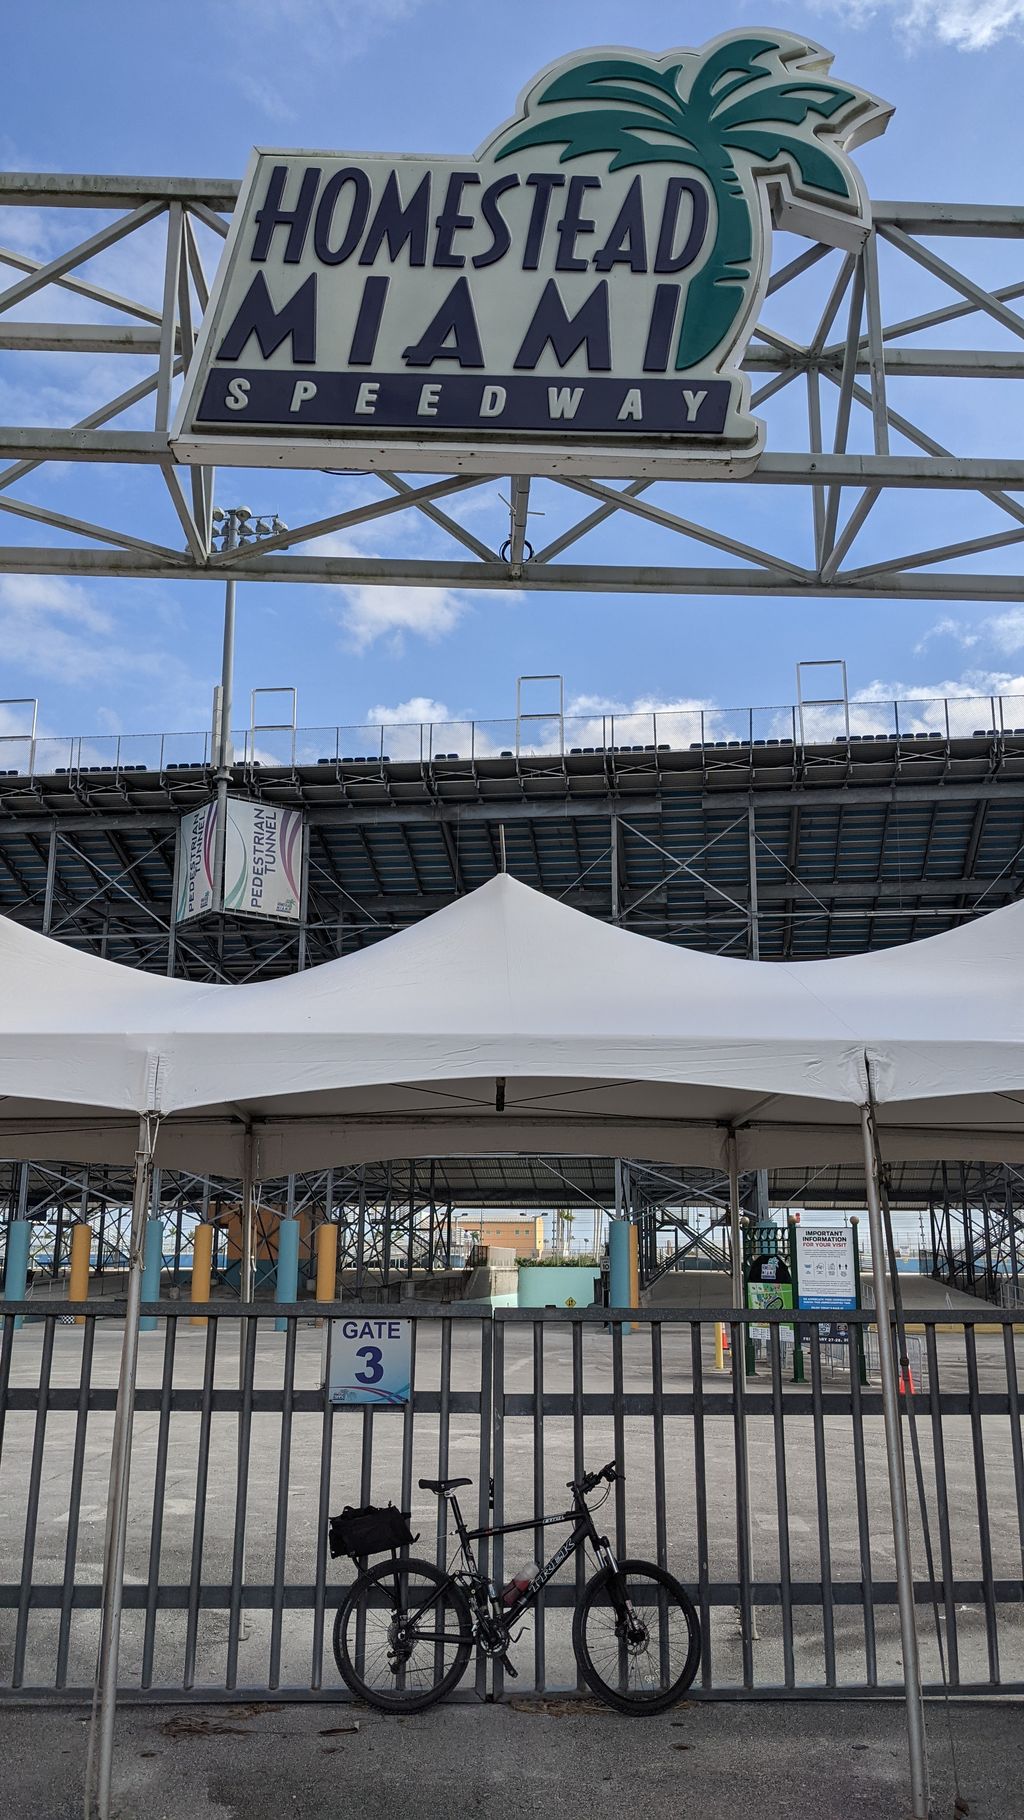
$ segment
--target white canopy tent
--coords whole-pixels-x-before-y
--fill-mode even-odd
[[[0,1156],[90,1161],[136,1157],[132,1261],[112,1459],[100,1655],[99,1814],[108,1813],[144,1222],[153,1164],[241,1175],[249,1210],[252,1180],[338,1162],[441,1154],[552,1151],[714,1164],[729,1171],[736,1241],[739,1168],[864,1158],[879,1330],[889,1322],[877,1165],[879,1143],[889,1158],[1024,1160],[1024,903],[909,947],[825,962],[763,964],[678,949],[605,925],[502,876],[412,928],[360,953],[279,981],[218,987],[151,977],[71,950],[0,919]],[[916,1814],[927,1812],[927,1777],[899,1409],[892,1352],[879,1346]]]
[[[112,1161],[134,1154],[139,1113],[158,1114],[157,1162],[241,1175],[248,1132],[264,1179],[304,1167],[431,1154],[561,1151],[727,1166],[730,1133],[740,1168],[857,1159],[861,1153],[860,1107],[873,1096],[886,1157],[1024,1160],[1024,903],[897,950],[808,963],[755,963],[676,948],[611,927],[502,876],[412,928],[359,953],[286,978],[240,986],[205,985],[150,976],[69,949],[0,918],[0,1155]]]

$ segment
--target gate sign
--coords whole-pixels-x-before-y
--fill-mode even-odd
[[[829,80],[830,55],[791,33],[738,31],[703,46],[656,55],[618,48],[576,52],[549,66],[523,91],[516,114],[473,155],[454,157],[259,150],[250,162],[171,438],[178,459],[262,465],[351,467],[534,473],[684,473],[710,461],[716,472],[749,470],[761,449],[764,427],[749,414],[749,381],[738,370],[768,282],[771,223],[855,251],[870,222],[868,198],[846,150],[884,129],[891,109],[863,90]]]
[[[806,1309],[852,1309],[857,1307],[854,1255],[854,1234],[851,1226],[842,1222],[809,1223],[805,1214],[796,1229],[797,1251],[797,1282],[799,1305]]]
[[[411,1321],[392,1318],[372,1319],[359,1317],[332,1321],[327,1330],[326,1386],[330,1404],[348,1406],[401,1407],[409,1401],[411,1382]]]
[[[224,911],[294,922],[300,919],[300,883],[303,825],[301,812],[262,802],[228,798]],[[218,823],[217,804],[215,800],[184,816],[181,823],[181,852],[176,920],[180,924],[220,908],[217,886]]]

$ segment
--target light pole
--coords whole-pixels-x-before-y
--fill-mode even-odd
[[[223,946],[229,785],[234,757],[231,730],[234,659],[236,583],[230,572],[226,580],[219,721],[215,714],[211,757],[216,767],[217,821],[214,906],[221,914],[219,942]],[[255,517],[247,507],[214,508],[212,543],[220,551],[231,551],[288,529],[276,514]],[[254,1181],[253,1143],[251,1134],[246,1136],[240,1208],[240,1305],[244,1308],[252,1302],[255,1288]],[[244,1315],[239,1329],[239,1391],[244,1394],[248,1328]],[[238,1446],[239,1479],[243,1471],[243,1418],[240,1402]],[[244,1537],[241,1548],[241,1573],[244,1580]]]
[[[229,573],[225,586],[225,597],[219,719],[214,718],[212,758],[216,769],[217,808],[217,834],[215,905],[223,913],[226,883],[228,791],[234,756],[231,733],[234,659],[236,582]],[[287,527],[275,513],[256,516],[245,507],[219,508],[213,510],[212,544],[219,551],[230,551],[286,531]]]

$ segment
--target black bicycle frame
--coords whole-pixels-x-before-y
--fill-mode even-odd
[[[511,1605],[503,1608],[503,1620],[508,1624],[514,1623],[564,1563],[589,1540],[596,1552],[605,1554],[611,1562],[608,1539],[598,1534],[590,1509],[582,1500],[567,1512],[539,1517],[528,1520],[471,1530],[467,1530],[456,1495],[451,1494],[450,1501],[463,1555],[473,1580],[482,1580],[472,1546],[475,1540],[535,1531],[541,1527],[569,1524],[575,1525],[572,1533]]]

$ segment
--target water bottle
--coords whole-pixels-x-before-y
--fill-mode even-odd
[[[540,1571],[539,1566],[536,1562],[531,1562],[518,1571],[507,1584],[502,1593],[502,1602],[507,1607],[513,1606],[527,1589]]]

